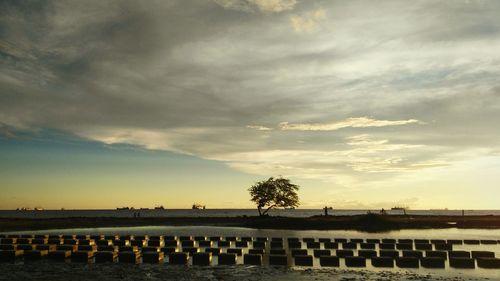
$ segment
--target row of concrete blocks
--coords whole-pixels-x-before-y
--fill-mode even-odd
[[[0,242],[0,249],[6,245],[28,245],[32,244],[39,245],[47,244],[52,245],[87,245],[110,246],[134,246],[143,247],[147,246],[160,247],[177,247],[180,245],[184,247],[193,247],[196,245],[199,247],[213,247],[216,243],[218,247],[228,247],[232,246],[245,248],[251,245],[255,248],[265,248],[267,241],[229,241],[223,240],[219,241],[203,240],[199,241],[191,240],[124,240],[97,240],[57,239],[37,239],[35,238],[30,241],[26,241],[21,238],[13,243],[12,238],[6,238],[10,240]],[[372,243],[359,243],[359,249],[377,249],[389,250],[393,249],[404,250],[433,250],[453,250],[453,244],[446,243],[442,244],[430,244],[418,243],[414,245],[409,243],[382,243],[378,244]],[[309,249],[319,249],[322,245],[326,249],[358,249],[358,243],[352,242],[346,242],[342,243],[334,242],[305,242],[305,247]],[[287,248],[302,248],[304,243],[297,241],[288,241]],[[285,244],[280,241],[270,241],[271,248],[283,248]]]
[[[60,239],[91,240],[151,240],[177,240],[182,241],[186,240],[205,241],[267,241],[269,240],[279,242],[283,242],[284,238],[280,237],[259,237],[213,236],[209,237],[205,236],[186,236],[164,235],[150,236],[146,235],[86,235],[20,235],[10,234],[12,235],[0,235],[0,239]],[[454,239],[399,239],[385,238],[381,239],[343,238],[319,238],[319,239],[308,237],[301,238],[293,237],[289,237],[285,239],[289,242],[319,242],[323,243],[328,242],[345,243],[349,242],[354,243],[368,243],[381,244],[379,243],[394,244],[398,243],[405,244],[465,244],[476,245],[481,244],[490,245],[500,243],[500,240],[486,239],[468,239],[464,240]],[[3,242],[0,240],[0,244]]]
[[[69,259],[73,262],[87,263],[94,259],[96,263],[116,262],[125,263],[138,263],[142,260],[143,263],[163,263],[166,255],[162,252],[120,252],[120,253],[108,251],[101,252],[83,251],[72,252],[70,251],[28,251],[17,250],[13,251],[0,251],[0,261],[8,261],[12,262],[24,255],[24,262],[39,260],[45,257],[57,261],[65,261]],[[372,267],[380,267],[391,268],[395,266],[402,268],[418,268],[421,266],[425,268],[445,268],[445,263],[446,259],[437,257],[400,257],[396,258],[388,257],[370,257]],[[454,257],[449,259],[449,266],[455,268],[475,268],[476,260],[474,259],[461,257]],[[202,253],[198,252],[191,255],[192,265],[207,266],[212,265],[212,253]],[[187,265],[190,255],[187,253],[174,252],[168,254],[168,263],[175,265]],[[500,259],[488,257],[477,258],[477,266],[483,268],[500,268]],[[233,253],[221,253],[217,255],[218,265],[235,265],[237,262],[237,254]],[[358,256],[343,257],[347,267],[366,267],[367,263],[367,258]],[[319,256],[319,262],[322,267],[340,267],[340,257],[336,256]],[[271,254],[269,257],[269,265],[286,266],[290,265],[288,256],[281,254]],[[313,266],[313,256],[309,255],[296,255],[292,257],[295,266]],[[263,255],[259,254],[245,254],[243,257],[243,263],[247,265],[262,265],[263,261]]]

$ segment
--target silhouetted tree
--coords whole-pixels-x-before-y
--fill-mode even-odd
[[[275,178],[272,177],[267,180],[258,182],[249,188],[251,199],[257,206],[260,217],[266,215],[271,209],[276,207],[293,208],[298,207],[299,203],[299,198],[297,193],[299,186],[291,183],[289,179],[281,178],[283,177]],[[267,208],[263,211],[261,210]]]

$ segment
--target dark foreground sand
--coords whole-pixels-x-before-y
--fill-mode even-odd
[[[450,273],[443,272],[439,273],[418,273],[406,271],[395,272],[387,271],[376,272],[365,270],[319,269],[306,269],[294,268],[290,269],[270,267],[252,266],[233,266],[197,267],[162,265],[153,265],[91,264],[87,265],[63,263],[38,262],[29,264],[0,264],[0,280],[18,281],[25,280],[47,280],[55,281],[102,280],[106,281],[127,280],[223,280],[231,281],[256,280],[270,280],[274,281],[287,280],[311,280],[356,281],[426,280],[430,281],[437,280],[496,280],[491,278],[481,277],[473,277],[461,274],[460,272]]]

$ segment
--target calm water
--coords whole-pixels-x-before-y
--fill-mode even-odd
[[[500,280],[500,270],[478,268],[470,270],[457,270],[448,267],[444,269],[377,269],[367,263],[367,267],[362,269],[354,269],[346,268],[342,263],[339,269],[320,268],[318,260],[315,259],[313,268],[300,267],[278,268],[267,266],[258,267],[241,265],[233,266],[223,266],[199,267],[194,266],[178,267],[165,264],[155,265],[127,265],[121,264],[101,265],[93,264],[85,265],[65,263],[57,264],[45,262],[26,264],[0,264],[0,280],[69,280],[134,280],[275,280],[376,280],[380,281],[399,280]],[[160,226],[147,226],[145,227],[126,227],[92,228],[15,232],[19,234],[112,234],[124,235],[128,234],[137,235],[172,235],[241,236],[294,237],[335,238],[380,238],[475,239],[500,239],[500,230],[462,229],[410,230],[391,231],[383,233],[366,233],[358,231],[275,230],[269,229],[264,230],[232,227],[208,227],[194,226],[182,227]],[[494,251],[500,258],[500,245],[455,245],[454,250],[483,250]]]
[[[55,210],[33,211],[0,210],[0,218],[53,218],[76,217],[132,217],[139,212],[141,217],[226,217],[249,216],[254,216],[258,214],[256,209],[210,209],[202,210],[180,209],[173,209],[157,210],[152,209],[148,210]],[[311,209],[279,210],[271,210],[270,215],[278,216],[301,217],[307,217],[324,214],[322,209]],[[423,215],[443,215],[462,216],[462,210],[408,210],[406,214]],[[366,214],[368,211],[377,213],[381,210],[347,210],[341,209],[339,210],[330,210],[329,215],[353,215]],[[500,215],[500,210],[465,210],[465,215]],[[387,210],[388,214],[402,214],[402,211],[394,210]]]

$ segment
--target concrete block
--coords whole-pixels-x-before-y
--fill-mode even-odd
[[[399,257],[399,252],[395,250],[380,250],[379,252],[379,256],[382,257],[386,257],[395,258]]]
[[[89,251],[76,251],[72,253],[71,258],[71,262],[82,263],[88,263],[89,261],[89,259],[93,258],[94,254],[93,252]]]
[[[34,250],[35,246],[36,245],[26,244],[18,244],[16,248],[18,250],[22,250],[27,251]]]
[[[471,251],[471,257],[475,259],[480,258],[495,258],[495,253],[490,251]]]
[[[175,252],[173,253],[169,253],[168,258],[169,256],[169,264],[178,265],[186,265],[188,261],[188,255],[187,253],[179,252]]]
[[[69,258],[71,257],[72,251],[68,250],[55,250],[57,251],[52,251],[48,253],[48,258],[55,261],[64,261]]]
[[[204,247],[209,248],[213,246],[213,241],[203,240],[202,241],[198,241],[198,246],[200,247]]]
[[[130,243],[131,246],[143,247],[147,245],[147,241],[145,240],[140,240],[134,239],[136,240],[131,240]]]
[[[414,243],[412,239],[398,239],[397,242],[397,244],[412,244]]]
[[[195,247],[183,247],[182,250],[182,252],[186,253],[190,255],[194,255],[192,254],[196,253],[200,252],[200,249]]]
[[[128,252],[119,252],[118,255],[118,259],[119,263],[128,263],[135,264],[139,262],[140,258],[140,253],[136,251],[130,251]]]
[[[159,240],[148,240],[147,245],[150,247],[159,247],[163,246],[163,241]]]
[[[378,243],[380,243],[380,239],[366,239],[366,243],[380,244]]]
[[[396,245],[396,249],[401,250],[413,250],[413,244],[407,243],[399,243],[397,244]]]
[[[94,245],[95,243],[93,241],[84,239],[80,239],[77,244],[80,245]],[[118,241],[120,241],[119,239]],[[123,241],[125,241],[124,239]]]
[[[439,243],[435,244],[434,245],[435,250],[449,251],[453,250],[453,244]]]
[[[45,250],[50,251],[55,251],[57,246],[55,245],[42,244],[40,245],[36,245],[35,250],[39,250],[41,251]]]
[[[244,264],[249,265],[262,265],[262,255],[256,254],[245,254],[244,257]],[[220,256],[219,257],[220,259]]]
[[[304,237],[303,239],[302,237],[302,240],[304,243],[315,242],[315,238],[308,237]]]
[[[307,248],[310,249],[320,249],[321,245],[321,243],[319,242],[307,242],[306,245]]]
[[[270,251],[270,255],[286,255],[286,250],[284,249],[271,249]]]
[[[395,244],[389,243],[380,243],[379,245],[379,249],[384,250],[394,250],[395,248]]]
[[[23,256],[24,252],[23,250],[0,250],[0,262],[15,262],[16,259]]]
[[[237,258],[235,254],[221,253],[218,256],[218,265],[234,265],[236,264],[236,260]]]
[[[288,243],[288,247],[291,249],[298,249],[302,248],[302,243],[300,242],[290,242],[290,240]]]
[[[480,243],[480,241],[479,240],[467,239],[469,240],[464,240],[464,244],[469,245],[479,245]]]
[[[56,250],[61,250],[74,252],[77,251],[78,247],[77,245],[57,245],[56,248]]]
[[[444,258],[434,257],[424,257],[420,259],[421,266],[425,268],[445,268],[445,260]]]
[[[336,249],[336,256],[343,258],[351,256],[354,256],[354,254],[353,250],[349,250],[341,249],[343,250],[338,249],[337,251]]]
[[[225,241],[236,241],[237,239],[237,237],[235,236],[226,236],[225,239]]]
[[[291,250],[291,256],[293,257],[299,255],[308,255],[308,253],[307,249],[295,249]]]
[[[63,239],[63,244],[68,245],[76,245],[78,244],[78,240],[74,239]]]
[[[256,241],[252,242],[252,244],[253,248],[265,248],[266,246],[266,242],[262,241]]]
[[[266,241],[270,240],[266,237],[256,237],[254,241],[268,242]]]
[[[159,248],[161,249],[159,250],[167,255],[170,253],[178,252],[178,249],[174,247],[161,247],[163,248]]]
[[[102,248],[98,247],[99,252],[100,251],[116,251],[118,250],[120,252],[131,252],[129,251],[137,252],[139,249],[139,247],[135,246],[122,246],[118,247],[114,246],[107,246]]]
[[[160,250],[160,248],[158,247],[143,247],[142,249],[141,247],[141,251],[142,253],[151,252],[159,252]]]
[[[352,243],[356,243],[356,244],[360,243],[364,243],[364,239],[358,238],[351,238],[350,241]]]
[[[269,263],[270,265],[287,266],[288,264],[288,262],[287,255],[281,255],[271,254],[269,257]]]
[[[431,244],[446,244],[446,240],[440,239],[432,239],[430,240]]]
[[[416,243],[415,245],[415,249],[418,250],[430,250],[428,251],[432,250],[432,244],[426,243]]]
[[[24,254],[24,261],[31,261],[40,260],[43,258],[48,256],[48,250],[32,250],[30,251],[25,251]]]
[[[456,268],[467,269],[471,269],[475,268],[475,259],[469,258],[450,258],[449,261],[450,267]]]
[[[391,257],[372,257],[371,259],[371,263],[373,267],[385,267],[390,268],[394,267],[394,259]]]
[[[226,241],[222,240],[223,241],[218,241],[217,244],[218,247],[230,247],[230,241]]]
[[[196,241],[207,241],[207,237],[205,236],[195,236],[194,239]]]
[[[247,237],[242,237],[241,236],[240,241],[252,242],[253,241],[252,237],[251,237],[245,236]]]
[[[331,239],[329,238],[320,238],[317,240],[321,243],[331,242]]]
[[[97,246],[93,245],[78,245],[77,250],[78,251],[97,251]]]
[[[345,242],[347,243],[342,243],[342,249],[357,249],[357,243],[351,242]]]
[[[325,242],[324,244],[324,248],[327,249],[337,249],[339,248],[339,244],[336,242]]]
[[[344,238],[334,238],[334,242],[339,243],[347,243],[348,241],[348,239]]]
[[[213,236],[208,239],[211,241],[220,241],[223,239],[219,236]]]
[[[197,253],[193,254],[192,259],[192,263],[193,265],[206,266],[210,266],[211,264],[212,258],[212,254],[210,253],[205,252],[201,253]]]
[[[446,251],[425,251],[425,256],[428,257],[435,257],[442,258],[446,259],[448,255]]]
[[[417,244],[430,244],[430,240],[428,239],[414,239],[414,243]]]
[[[109,246],[113,245],[112,241],[110,240],[100,239],[102,240],[99,240],[95,241],[95,244],[99,246]]]
[[[331,254],[331,250],[327,249],[317,249],[313,250],[313,256],[317,258],[321,257],[322,256],[330,256]]]
[[[481,245],[482,244],[489,245],[495,245],[497,244],[497,240],[480,240]]]
[[[228,248],[226,252],[229,253],[233,253],[237,255],[237,256],[241,256],[242,254],[243,253],[241,248]]]
[[[166,241],[171,241],[178,240],[178,237],[174,235],[165,235],[164,237],[163,235],[163,240]]]
[[[416,251],[406,250],[402,252],[402,256],[405,257],[411,257],[422,258],[423,256],[423,252],[421,251]]]
[[[154,264],[163,263],[164,259],[164,252],[156,252],[153,251],[149,252],[142,252],[142,262],[145,263],[150,263]]]
[[[477,263],[478,267],[483,268],[493,269],[493,268],[497,269],[500,268],[500,259],[496,258],[477,258]]]
[[[17,245],[13,244],[0,244],[0,250],[15,250],[17,249]]]
[[[396,258],[396,263],[397,267],[404,268],[419,268],[419,259],[414,257],[400,257]]]
[[[47,244],[48,240],[49,239],[41,238],[35,238],[33,239],[32,239],[31,243],[34,244],[38,244],[36,245],[43,244]]]
[[[118,257],[118,253],[113,251],[97,251],[95,254],[95,262],[98,263],[113,263],[117,261]]]
[[[339,257],[335,256],[320,256],[320,265],[326,267],[339,267],[340,263],[339,261]]]
[[[249,249],[249,254],[258,254],[263,255],[264,253],[264,249]]]
[[[248,242],[246,241],[236,241],[235,244],[236,247],[243,248],[247,248],[248,246]]]
[[[294,264],[297,266],[312,266],[313,264],[313,256],[309,255],[298,255],[294,256]]]
[[[271,241],[271,248],[283,248],[283,242],[281,241]]]
[[[382,239],[382,243],[387,244],[394,244],[396,243],[396,239],[392,239],[384,238],[386,239]]]
[[[375,249],[375,244],[373,243],[360,243],[360,248],[363,249],[371,249],[371,250]]]
[[[164,247],[177,247],[179,246],[179,242],[176,240],[165,240],[164,243]]]
[[[31,244],[31,240],[33,239],[25,238],[18,238],[16,242],[16,244]]]
[[[181,240],[181,245],[183,248],[186,247],[194,247],[195,245],[194,246],[194,241],[192,240]]]
[[[208,253],[212,253],[210,254],[217,256],[221,254],[222,252],[223,251],[219,248],[206,248],[205,247],[204,252]]]
[[[449,251],[448,253],[448,257],[451,258],[471,258],[471,253],[468,251]]]
[[[179,240],[182,241],[188,241],[193,240],[192,237],[193,236],[179,236]]]
[[[374,250],[359,250],[358,252],[358,256],[363,257],[370,259],[370,258],[377,257],[377,252]]]
[[[366,267],[366,258],[358,256],[353,256],[349,257],[346,257],[345,259],[345,263],[347,267]]]
[[[449,244],[457,245],[461,245],[463,244],[463,240],[452,239],[448,239],[447,242]]]
[[[62,241],[61,239],[50,239],[50,237],[47,241],[47,244],[58,245],[60,245]]]

